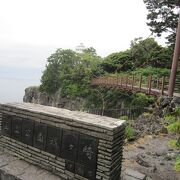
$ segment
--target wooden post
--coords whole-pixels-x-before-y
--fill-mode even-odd
[[[165,94],[164,93],[164,85],[165,77],[163,75],[162,80],[161,91],[161,95]]]
[[[159,77],[157,77],[157,89],[159,89]]]
[[[126,87],[127,89],[128,80],[128,76],[126,76]]]
[[[149,86],[148,93],[150,94],[151,93],[152,81],[152,75],[150,75],[149,78]]]
[[[132,78],[132,89],[133,91],[134,83],[134,75]]]
[[[121,75],[121,87],[123,82],[123,77]]]
[[[140,77],[139,89],[141,92],[142,82],[142,74]]]
[[[149,75],[147,78],[147,93],[149,93]]]

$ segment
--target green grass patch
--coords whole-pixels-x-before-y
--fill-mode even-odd
[[[125,135],[128,141],[134,140],[135,138],[135,132],[134,128],[129,125],[127,127],[126,125],[125,134]]]
[[[128,116],[120,116],[120,118],[118,119],[125,120],[129,120]]]
[[[170,123],[173,123],[177,121],[175,120],[177,120],[175,116],[171,115],[166,115],[164,119],[166,119],[164,120]]]
[[[180,120],[177,120],[177,121],[167,126],[168,131],[171,132],[180,134]]]
[[[169,142],[169,146],[176,149],[176,148],[180,148],[180,144],[176,141],[178,140],[170,140]]]
[[[175,165],[174,169],[179,172],[180,172],[180,155],[178,155],[176,159]]]

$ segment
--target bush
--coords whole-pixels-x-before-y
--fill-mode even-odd
[[[124,120],[128,120],[129,119],[128,116],[122,116],[118,119]]]
[[[142,93],[139,93],[135,94],[132,101],[132,105],[142,107],[147,107],[148,106],[155,101],[155,98],[151,96],[148,96]]]
[[[134,140],[135,138],[135,130],[133,128],[133,126],[132,128],[129,124],[127,127],[126,125],[125,134],[125,135],[128,141]]]
[[[167,126],[168,131],[171,132],[177,133],[180,134],[180,120],[177,120],[177,121]]]
[[[176,171],[180,172],[180,155],[178,155],[176,159],[175,166],[176,167],[174,167]]]

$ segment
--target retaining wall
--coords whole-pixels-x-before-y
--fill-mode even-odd
[[[125,122],[121,120],[78,112],[28,103],[9,103],[0,105],[0,146],[10,153],[21,158],[30,163],[37,165],[50,171],[58,175],[63,179],[84,180],[89,179],[96,180],[118,180],[120,177],[123,146],[124,138]]]

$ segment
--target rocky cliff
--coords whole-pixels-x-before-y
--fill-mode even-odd
[[[83,109],[83,104],[85,103],[83,99],[78,98],[74,100],[67,98],[63,98],[60,96],[60,92],[55,93],[57,94],[51,95],[47,95],[46,93],[42,93],[39,91],[39,87],[35,86],[33,86],[25,89],[25,94],[23,98],[23,102],[26,102],[40,104],[48,106],[50,106],[62,108],[73,110],[79,110]]]

